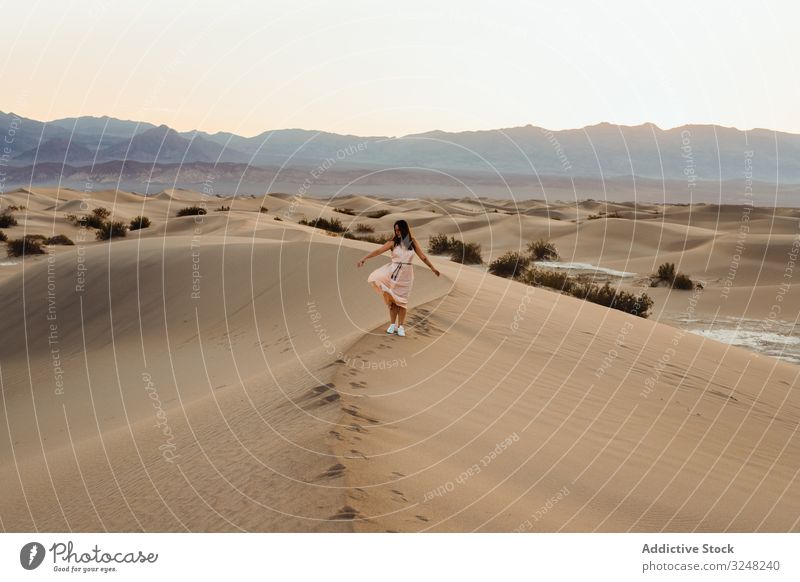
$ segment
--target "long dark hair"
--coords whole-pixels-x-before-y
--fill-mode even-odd
[[[411,232],[410,228],[408,224],[405,220],[401,219],[395,222],[393,228],[393,233],[394,231],[394,227],[398,227],[400,231],[401,235],[399,237],[394,233],[393,239],[393,246],[399,246],[403,241],[407,241],[408,249],[413,249],[414,246],[411,237]]]

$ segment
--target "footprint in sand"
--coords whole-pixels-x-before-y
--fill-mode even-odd
[[[366,421],[373,424],[378,424],[379,422],[378,420],[364,415],[360,413],[358,407],[354,405],[350,405],[342,408],[342,411],[352,416]]]
[[[396,496],[391,497],[393,501],[408,503],[408,500],[401,491],[395,489],[390,491]]]
[[[317,386],[311,389],[311,391],[315,394],[321,394],[331,389],[335,388],[335,384],[333,383],[328,383],[326,384]]]
[[[359,501],[366,499],[368,495],[366,491],[360,488],[356,488],[348,491],[348,497],[354,500]]]
[[[346,469],[345,465],[338,463],[331,466],[324,472],[317,476],[317,479],[330,478],[338,477],[342,475]]]
[[[328,518],[330,520],[352,520],[360,517],[360,513],[355,509],[349,505],[345,505],[334,515]]]
[[[334,390],[336,384],[330,383],[326,384],[320,385],[310,389],[300,400],[315,399],[313,405],[320,406],[339,401],[341,397],[339,393]]]

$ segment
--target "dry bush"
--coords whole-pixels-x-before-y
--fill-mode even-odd
[[[127,233],[128,227],[127,225],[120,221],[107,221],[97,230],[96,235],[97,240],[108,240],[112,238],[125,237]]]
[[[509,278],[517,278],[521,276],[527,268],[530,262],[529,257],[517,252],[509,251],[489,264],[489,272],[494,275]]]
[[[554,261],[558,259],[559,255],[554,244],[544,239],[540,239],[527,244],[527,250],[532,261],[545,261],[550,260]]]
[[[177,211],[176,216],[181,217],[185,216],[202,215],[207,215],[207,210],[200,206],[195,205],[191,206],[182,208]]]
[[[73,241],[65,235],[59,234],[60,235],[55,235],[46,239],[45,243],[48,245],[64,245],[69,246],[74,245]]]
[[[151,222],[149,218],[144,216],[138,216],[133,218],[130,222],[129,226],[129,230],[133,231],[151,227]]]
[[[480,244],[472,242],[468,242],[464,243],[460,241],[456,241],[455,240],[450,252],[450,259],[454,262],[471,265],[474,264],[483,264],[483,258]]]
[[[9,240],[7,246],[7,255],[10,257],[18,257],[28,255],[45,254],[45,249],[43,248],[42,241],[35,239],[25,237],[17,239]]]

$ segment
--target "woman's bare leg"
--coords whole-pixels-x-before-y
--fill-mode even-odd
[[[393,324],[395,323],[397,316],[397,306],[394,302],[392,296],[387,292],[383,292],[383,299],[389,310],[390,323]]]
[[[407,309],[399,306],[397,306],[398,318],[398,325],[404,325],[405,320],[407,311]]]

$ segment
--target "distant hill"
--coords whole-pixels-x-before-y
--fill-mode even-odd
[[[157,127],[150,123],[116,119],[107,116],[97,117],[83,116],[85,117],[65,118],[49,122],[49,125],[54,125],[78,134],[102,134],[106,136],[118,138],[125,138],[129,139],[136,134]]]
[[[345,135],[298,129],[272,130],[250,138],[230,133],[178,132],[168,126],[103,117],[77,117],[45,123],[0,112],[0,135],[14,129],[14,139],[3,165],[21,169],[11,174],[33,177],[52,174],[52,166],[41,172],[31,164],[67,163],[73,173],[84,166],[101,181],[115,176],[97,176],[96,166],[112,162],[135,162],[157,166],[165,164],[239,164],[249,169],[238,186],[259,187],[254,169],[279,169],[285,176],[292,172],[305,179],[313,171],[312,184],[376,181],[376,173],[387,174],[377,181],[396,180],[398,186],[446,180],[457,186],[460,176],[501,191],[507,183],[537,184],[541,180],[602,181],[629,179],[633,188],[637,179],[682,185],[690,194],[696,182],[728,182],[728,189],[745,192],[746,181],[783,187],[800,184],[800,135],[760,129],[747,131],[712,125],[691,125],[665,130],[651,124],[624,126],[603,123],[579,129],[551,131],[531,125],[497,130],[454,132],[435,131],[398,137]]]
[[[120,141],[102,151],[104,160],[123,160],[156,163],[197,162],[215,162],[224,158],[234,157],[240,159],[245,155],[235,150],[226,148],[199,135],[187,137],[164,125],[146,130],[133,136],[132,138]]]
[[[90,148],[66,136],[51,139],[44,142],[23,152],[13,159],[17,162],[39,163],[52,162],[60,162],[70,164],[81,164],[94,159],[96,148]]]

